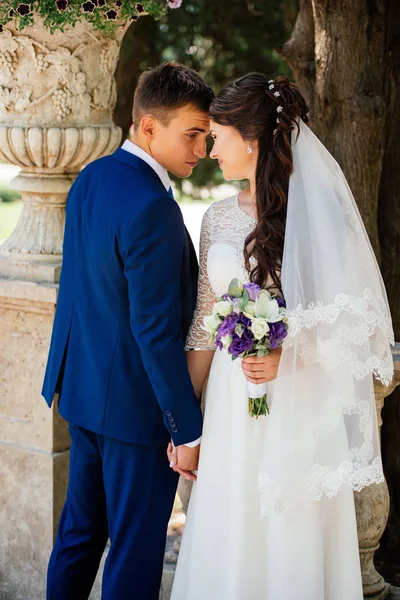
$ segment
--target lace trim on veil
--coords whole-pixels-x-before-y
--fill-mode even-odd
[[[323,414],[307,428],[304,443],[309,445],[341,427],[346,416],[358,417],[359,446],[350,449],[341,457],[341,461],[331,467],[317,463],[300,473],[293,473],[289,488],[283,489],[279,486],[279,475],[275,481],[265,471],[259,474],[259,487],[261,494],[261,512],[265,516],[271,509],[276,512],[295,508],[299,501],[318,501],[325,497],[330,498],[338,494],[343,485],[347,485],[356,492],[374,483],[381,483],[384,479],[381,457],[374,441],[375,414],[371,413],[371,402],[356,394],[360,382],[373,375],[386,386],[393,378],[393,362],[387,339],[394,345],[394,336],[390,317],[385,302],[372,294],[371,290],[366,288],[361,297],[356,298],[343,294],[336,295],[333,303],[325,305],[321,303],[311,304],[305,309],[300,305],[288,311],[289,331],[283,348],[292,348],[304,366],[319,365],[327,372],[334,371],[338,367],[354,380],[354,385],[328,396],[325,401]],[[288,446],[281,449],[286,455],[288,465],[298,449]],[[329,333],[327,338],[315,337],[317,324],[319,333]],[[327,324],[326,332],[320,325]]]
[[[393,367],[392,358],[386,340],[394,346],[394,336],[391,319],[386,306],[381,297],[374,297],[370,289],[366,288],[363,293],[362,297],[356,298],[343,294],[336,295],[333,303],[328,305],[318,304],[310,304],[306,310],[301,305],[288,312],[289,331],[288,336],[288,346],[296,342],[300,357],[305,366],[318,362],[327,369],[331,369],[340,364],[345,365],[348,371],[357,379],[361,379],[372,373],[385,385],[389,384],[393,376]],[[307,330],[311,329],[320,323],[333,324],[345,313],[352,316],[353,326],[341,323],[332,331],[330,338],[313,340],[307,335]],[[358,360],[359,352],[351,352],[351,345],[360,347],[369,344],[369,357],[364,361]],[[382,331],[385,335],[382,342]]]

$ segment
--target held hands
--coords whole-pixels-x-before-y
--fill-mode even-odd
[[[248,381],[254,384],[262,384],[276,379],[278,369],[282,350],[280,347],[271,351],[268,355],[261,358],[252,356],[244,358],[242,362],[242,368],[245,376]]]
[[[170,462],[170,467],[175,471],[185,478],[191,481],[197,480],[197,476],[191,472],[196,470],[198,466],[200,449],[200,444],[192,448],[183,445],[176,447],[172,441],[168,444],[167,455]]]

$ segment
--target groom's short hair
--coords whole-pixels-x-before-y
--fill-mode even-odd
[[[202,111],[207,112],[215,95],[211,87],[193,70],[181,64],[171,61],[162,64],[141,74],[134,94],[133,113],[133,126],[138,127],[141,118],[147,114],[151,114],[164,124],[168,124],[172,111],[189,104]]]

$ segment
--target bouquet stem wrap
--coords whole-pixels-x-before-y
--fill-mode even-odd
[[[248,381],[249,409],[249,415],[253,417],[265,416],[270,413],[267,399],[267,383],[259,384],[254,384]]]

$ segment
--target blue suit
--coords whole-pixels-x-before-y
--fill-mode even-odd
[[[202,419],[199,401],[195,396],[186,365],[183,343],[195,308],[197,281],[197,261],[178,206],[166,191],[156,172],[141,159],[119,148],[114,154],[91,163],[80,174],[71,189],[67,204],[62,270],[56,314],[42,393],[50,407],[55,393],[59,392],[59,412],[69,422],[72,442],[68,493],[49,567],[47,598],[53,600],[82,600],[88,597],[108,536],[111,542],[103,579],[103,600],[157,600],[167,526],[177,485],[177,476],[169,467],[165,450],[170,437],[178,445],[197,439],[201,435]]]

